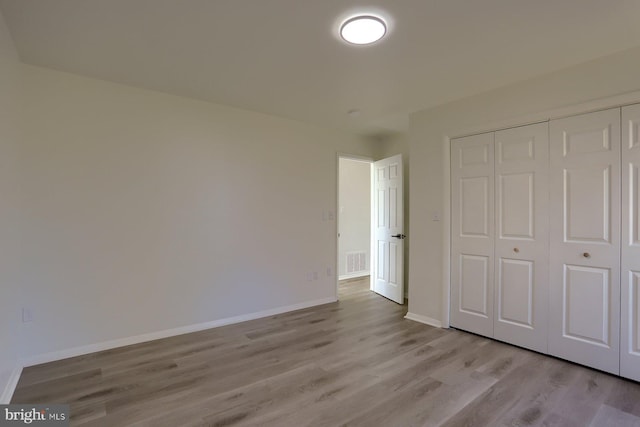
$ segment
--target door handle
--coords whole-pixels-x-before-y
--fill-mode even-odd
[[[589,252],[585,252],[581,255],[585,258],[590,258],[591,256]]]
[[[396,238],[401,239],[405,239],[406,235],[402,234],[399,234],[395,235],[390,236]]]

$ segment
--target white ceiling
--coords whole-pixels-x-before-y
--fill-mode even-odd
[[[291,118],[315,124],[371,134],[406,130],[408,113],[532,77],[640,45],[640,0],[183,0],[0,0],[0,8],[24,62],[102,79]],[[387,37],[375,45],[355,47],[341,42],[336,36],[339,24],[357,11],[377,12],[388,20],[390,27]],[[346,113],[353,108],[363,111],[357,118]]]

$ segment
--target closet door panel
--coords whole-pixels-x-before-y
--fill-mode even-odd
[[[610,331],[608,325],[611,289],[610,270],[606,268],[598,268],[570,265],[564,265],[563,296],[564,301],[563,310],[564,334],[572,339],[601,346],[609,346],[609,337]]]
[[[620,281],[620,108],[551,121],[550,126],[551,185],[550,190],[550,246],[549,353],[570,360],[615,374],[619,373]]]
[[[493,249],[494,241],[494,136],[492,132],[453,140],[451,147],[452,218],[451,287],[451,326],[490,337],[493,337],[494,267]]]
[[[542,123],[495,132],[495,174],[496,216],[495,265],[496,279],[494,333],[495,338],[541,352],[547,352],[548,258],[548,123]]]
[[[621,304],[621,334],[620,375],[640,382],[640,229],[640,117],[640,104],[622,108],[622,221]]]
[[[498,263],[497,310],[498,314],[496,318],[497,322],[495,326],[495,337],[505,341],[512,342],[500,328],[505,328],[504,324],[519,327],[518,331],[528,331],[534,328],[534,317],[533,312],[535,308],[534,303],[534,262],[504,258],[499,258]]]

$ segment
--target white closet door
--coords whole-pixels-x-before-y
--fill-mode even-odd
[[[550,195],[550,307],[549,348],[550,354],[612,373],[619,373],[620,275],[620,108],[556,120],[550,123],[551,188]]]
[[[621,334],[620,375],[640,382],[640,208],[640,105],[634,105],[622,109],[622,228],[621,299]]]
[[[496,199],[495,284],[495,310],[494,337],[501,340],[541,352],[547,352],[548,261],[548,123],[544,123],[495,132],[495,195]]]
[[[452,326],[489,337],[493,337],[493,294],[494,272],[493,250],[494,236],[494,133],[488,133],[453,140],[451,157],[452,207],[452,223],[451,322]]]

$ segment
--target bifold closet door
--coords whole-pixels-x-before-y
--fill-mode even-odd
[[[496,225],[495,248],[495,301],[494,338],[541,352],[547,352],[548,261],[548,123],[542,123],[495,132],[495,211]]]
[[[451,326],[486,336],[493,337],[494,267],[493,253],[494,247],[494,133],[486,133],[452,140],[451,151],[452,221],[451,280]]]
[[[621,334],[620,375],[640,382],[640,134],[640,104],[622,108],[622,225],[621,300]]]
[[[550,297],[549,354],[612,373],[619,374],[620,280],[620,108],[556,120],[550,122],[550,153],[551,163],[550,208]]]

